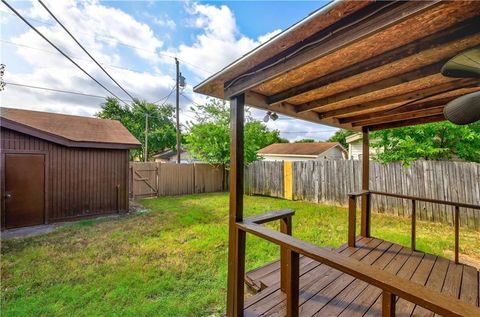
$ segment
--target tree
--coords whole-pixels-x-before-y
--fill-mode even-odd
[[[225,101],[214,99],[209,99],[207,103],[203,105],[197,105],[191,109],[196,113],[196,124],[190,123],[189,132],[186,136],[187,147],[194,157],[212,164],[223,164],[228,165],[230,160],[230,112],[229,107]],[[247,110],[244,132],[244,157],[245,163],[249,163],[258,159],[257,151],[262,148],[273,143],[281,143],[288,142],[287,140],[280,138],[278,129],[271,131],[261,122],[250,117]]]
[[[372,133],[372,138],[377,140],[372,143],[372,147],[378,148],[382,148],[382,151],[376,155],[376,160],[385,163],[396,161],[400,161],[407,165],[414,161],[419,159],[432,160],[448,160],[454,158],[462,159],[467,161],[480,162],[480,122],[468,125],[460,126],[445,121],[445,122],[434,123],[379,131]]]
[[[131,150],[130,154],[131,158],[136,158],[144,160],[145,124],[146,119],[148,115],[148,159],[154,154],[173,147],[176,143],[176,131],[174,123],[174,108],[170,105],[166,105],[160,106],[140,100],[134,100],[131,106],[120,104],[117,99],[112,98],[109,98],[101,105],[102,109],[96,116],[100,118],[119,120],[142,144],[142,149]]]
[[[336,131],[334,135],[327,140],[329,142],[339,142],[344,148],[348,148],[348,143],[346,142],[346,138],[351,135],[355,134],[356,132],[344,129],[339,129],[341,130]]]
[[[306,138],[305,139],[301,139],[294,142],[296,143],[314,143],[315,141],[314,139]]]

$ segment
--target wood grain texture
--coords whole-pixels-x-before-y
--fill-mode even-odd
[[[53,222],[79,218],[128,211],[128,176],[127,172],[128,166],[128,150],[79,148],[69,148],[5,128],[1,128],[1,148],[3,153],[24,152],[45,154],[45,166],[47,171],[45,180],[46,194],[46,222]],[[4,209],[2,197],[2,211]],[[1,164],[2,171],[5,165]],[[124,197],[119,201],[118,197]]]

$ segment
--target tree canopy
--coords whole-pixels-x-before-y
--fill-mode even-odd
[[[336,131],[334,135],[330,137],[327,141],[330,142],[339,142],[343,147],[347,149],[348,147],[348,143],[346,142],[346,138],[351,135],[355,134],[356,132],[344,129],[338,129],[340,130]]]
[[[303,138],[305,139],[301,139],[294,142],[296,143],[313,143],[316,141],[313,139],[307,138]]]
[[[121,105],[117,99],[112,98],[109,98],[101,105],[102,109],[96,116],[100,118],[119,120],[142,144],[142,149],[138,149],[131,151],[131,158],[135,158],[144,159],[145,133],[145,122],[148,115],[148,155],[149,159],[154,154],[173,147],[176,143],[176,131],[174,123],[174,108],[170,105],[164,105],[160,106],[141,100],[134,100],[131,106]]]
[[[376,140],[372,143],[372,147],[379,148],[384,150],[377,154],[375,159],[383,163],[387,163],[395,161],[400,161],[407,165],[414,161],[419,159],[432,160],[448,160],[457,158],[462,159],[467,161],[480,162],[480,122],[462,126],[456,125],[446,121],[421,125],[377,131],[372,133],[372,139]]]
[[[229,107],[225,101],[214,99],[209,99],[207,103],[203,105],[197,105],[191,108],[196,114],[196,124],[189,124],[189,132],[185,137],[187,147],[194,157],[212,164],[223,164],[228,165],[230,160],[230,112]],[[269,130],[263,122],[257,120],[253,120],[247,110],[244,132],[244,159],[247,164],[258,159],[257,151],[262,148],[273,143],[284,143],[289,141],[281,138],[278,130]]]

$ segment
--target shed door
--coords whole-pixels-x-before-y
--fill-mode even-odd
[[[5,154],[5,227],[10,228],[37,225],[44,223],[45,186],[45,156],[42,154]]]

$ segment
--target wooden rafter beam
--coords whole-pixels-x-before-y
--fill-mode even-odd
[[[446,120],[443,114],[436,114],[438,115],[433,115],[428,117],[424,117],[415,119],[399,121],[395,122],[383,123],[364,127],[366,128],[370,131],[374,131],[395,128],[409,126],[421,124],[437,122]]]
[[[400,114],[388,115],[384,116],[380,116],[376,118],[369,119],[356,122],[353,123],[352,126],[369,126],[376,125],[382,123],[386,123],[407,120],[415,119],[424,117],[428,117],[434,115],[443,114],[443,106],[438,106],[429,109],[425,109],[408,112]]]
[[[478,86],[478,80],[472,79],[461,79],[447,82],[439,85],[424,89],[417,90],[384,98],[362,103],[362,104],[355,105],[319,113],[320,118],[324,119],[363,111],[391,104],[402,102],[406,102],[440,94],[463,88]]]
[[[414,103],[407,105],[400,105],[390,109],[370,112],[363,114],[348,117],[344,118],[339,118],[339,122],[342,124],[352,123],[379,117],[384,116],[404,113],[419,110],[432,108],[445,105],[445,104],[459,96],[463,95],[463,93],[452,95],[451,96],[432,100],[424,102],[420,102]]]
[[[248,90],[245,94],[245,103],[251,106],[276,112],[289,116],[297,118],[316,123],[321,123],[318,113],[312,112],[298,115],[295,110],[295,106],[287,103],[283,103],[274,105],[267,104],[266,100],[266,96]]]
[[[446,61],[442,61],[421,68],[388,78],[384,79],[356,88],[352,89],[330,96],[309,102],[301,105],[297,105],[297,113],[307,112],[331,104],[370,93],[380,90],[390,88],[407,82],[412,81],[440,73],[441,68]]]
[[[404,58],[415,55],[425,50],[438,48],[466,37],[470,36],[478,31],[478,26],[480,23],[480,17],[475,17],[434,34],[406,45],[404,45],[356,64],[326,75],[308,82],[267,97],[267,102],[270,104],[281,102],[291,98],[340,80],[357,75]]]
[[[353,43],[361,40],[408,19],[417,14],[437,4],[437,1],[430,1],[426,2],[397,2],[393,3],[383,2],[376,2],[342,20],[340,24],[335,24],[311,37],[308,42],[304,42],[301,44],[310,46],[297,52],[288,50],[285,51],[286,56],[277,56],[225,84],[225,98],[239,94],[290,70],[306,64],[314,60],[332,53]],[[362,21],[362,27],[358,28],[355,21]],[[297,50],[300,48],[291,48]]]

